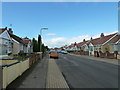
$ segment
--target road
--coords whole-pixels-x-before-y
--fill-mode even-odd
[[[116,65],[103,62],[99,62],[99,61],[92,60],[85,58],[77,56],[66,54],[60,54],[59,59],[55,59],[55,60],[64,76],[70,88],[118,88],[118,66]]]

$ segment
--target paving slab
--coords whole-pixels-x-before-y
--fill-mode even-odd
[[[64,88],[69,89],[69,87],[63,76],[58,67],[54,59],[49,59],[48,66],[47,80],[46,84],[46,88]]]

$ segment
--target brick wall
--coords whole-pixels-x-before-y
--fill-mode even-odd
[[[95,58],[96,57],[107,58],[113,59],[117,59],[117,52],[111,53],[107,52],[105,53],[99,52],[99,54],[96,50],[94,53]]]

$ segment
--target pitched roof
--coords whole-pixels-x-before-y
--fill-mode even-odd
[[[94,46],[95,45],[99,42],[97,41],[101,38],[97,38],[90,40],[87,44],[89,45],[91,42]]]
[[[24,40],[22,40],[24,44],[27,44],[32,41],[28,39],[29,40],[22,39]]]
[[[114,36],[114,35],[118,33],[113,33],[115,34],[112,34],[98,38],[93,39],[88,43],[92,43],[94,45],[99,45],[103,44],[108,40]]]
[[[80,47],[88,42],[89,41],[84,41],[79,43],[78,42],[77,47]]]
[[[117,36],[108,42],[108,44],[111,44],[119,42],[117,41],[120,40],[120,35],[117,35]]]
[[[97,44],[100,44],[98,45],[103,44],[108,40],[113,37],[116,33],[112,34],[111,34],[103,37],[99,39]]]
[[[7,28],[0,28],[0,34],[2,34],[6,29]]]
[[[23,39],[11,33],[9,33],[10,37],[11,37],[17,41],[23,44],[25,43],[21,40]]]
[[[109,40],[115,35],[117,35],[117,33],[112,34],[105,36],[104,35],[102,32],[101,37],[93,39],[91,37],[91,40],[86,40],[88,41],[82,40],[84,41],[77,44],[75,45],[78,47],[80,47],[85,44],[89,45],[91,43],[94,45],[99,45],[103,44]],[[120,34],[117,39],[117,37],[113,39],[110,41],[109,42],[109,43],[113,43],[118,41],[120,38]],[[68,46],[69,48],[74,47],[74,44],[72,44]]]

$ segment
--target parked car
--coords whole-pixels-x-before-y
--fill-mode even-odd
[[[62,50],[61,53],[63,54],[67,54],[69,52]]]
[[[59,56],[58,52],[56,51],[52,51],[49,53],[51,59],[52,58],[58,58]]]

